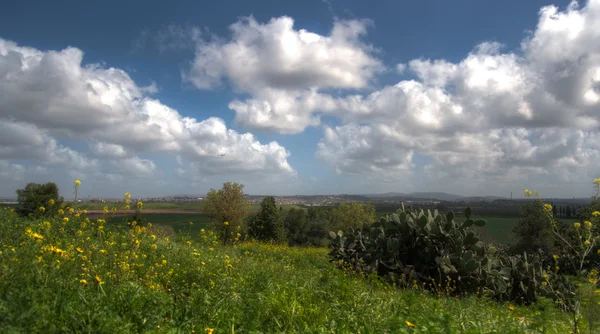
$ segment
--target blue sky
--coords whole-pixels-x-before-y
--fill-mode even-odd
[[[5,5],[0,15],[0,93],[12,98],[0,100],[0,116],[5,128],[0,136],[0,175],[8,186],[0,190],[0,196],[10,197],[28,181],[54,181],[67,190],[74,178],[81,178],[88,196],[118,196],[126,190],[146,196],[204,192],[226,181],[244,182],[248,193],[292,194],[442,191],[467,195],[508,195],[525,187],[539,189],[549,196],[590,196],[600,155],[597,131],[600,120],[600,59],[598,23],[600,5],[598,0],[569,5],[567,1],[450,2],[446,1],[311,1],[222,1],[218,2],[106,1],[101,3],[22,1]],[[36,140],[17,141],[19,134],[36,131]],[[97,125],[94,131],[72,120],[86,120]],[[114,124],[111,117],[125,120]]]

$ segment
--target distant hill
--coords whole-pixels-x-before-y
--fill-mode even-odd
[[[452,194],[440,192],[416,192],[405,194],[407,193],[402,193],[388,192],[390,193],[374,194],[367,194],[363,196],[373,199],[378,199],[401,200],[411,200],[420,199],[422,200],[427,199],[443,201],[455,201],[463,198],[463,196]]]

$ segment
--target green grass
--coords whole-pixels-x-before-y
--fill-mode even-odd
[[[155,238],[151,230],[116,229],[116,225],[104,225],[71,216],[67,223],[61,218],[47,222],[23,220],[5,210],[0,211],[0,332],[21,333],[45,332],[148,333],[201,333],[207,327],[216,329],[214,333],[410,333],[414,332],[443,333],[521,333],[526,332],[569,333],[569,315],[547,306],[516,307],[514,311],[509,310],[509,305],[473,297],[458,299],[433,296],[424,292],[398,289],[377,279],[358,276],[338,269],[328,261],[326,248],[299,248],[251,243],[246,243],[231,247],[220,246],[209,231],[201,239],[189,241],[180,237]],[[48,250],[50,245],[60,248],[61,252]],[[180,217],[179,224],[185,224],[189,217]],[[105,284],[96,284],[97,275]],[[415,325],[409,327],[406,320]]]
[[[518,224],[519,217],[486,216],[474,216],[473,219],[484,219],[487,223],[485,227],[477,229],[482,237],[483,241],[508,244],[514,242],[515,237],[512,231],[514,227]],[[577,221],[576,219],[562,219],[560,220],[569,223]],[[464,217],[458,217],[459,221],[463,221]]]
[[[144,209],[161,210],[200,210],[201,206],[200,202],[144,202]],[[122,202],[99,203],[99,202],[84,202],[75,204],[73,207],[88,210],[102,210],[106,205],[110,208],[115,207],[119,208],[122,204]]]
[[[206,227],[211,221],[210,217],[203,214],[191,213],[149,213],[142,216],[150,223],[156,225],[169,226],[173,228],[176,233],[184,234],[186,233],[190,234],[194,238],[198,238],[201,229]],[[124,216],[115,216],[108,220],[108,223],[120,223],[124,221]]]

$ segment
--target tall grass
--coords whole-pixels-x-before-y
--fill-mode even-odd
[[[521,333],[526,332],[569,333],[569,316],[549,306],[515,307],[469,296],[459,299],[434,296],[418,290],[398,289],[375,278],[363,277],[336,268],[327,260],[327,248],[300,248],[244,242],[231,247],[219,246],[215,235],[204,228],[193,241],[189,236],[173,236],[155,226],[130,228],[87,219],[82,213],[72,212],[48,221],[21,219],[6,209],[0,212],[0,332],[44,333],[71,332],[122,333],[152,332],[161,333],[198,333],[212,330],[216,333],[405,333],[418,332],[441,333]]]

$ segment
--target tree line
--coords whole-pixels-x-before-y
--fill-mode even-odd
[[[249,216],[248,207],[242,184],[226,182],[220,190],[211,189],[208,193],[202,207],[204,213],[212,218],[215,229],[219,235],[223,244],[231,244],[243,238],[275,243],[285,243],[296,246],[301,245],[325,246],[329,244],[328,237],[329,231],[346,230],[350,228],[358,228],[376,221],[375,207],[371,204],[366,204],[354,202],[344,202],[332,207],[291,208],[287,210],[277,205],[274,196],[267,196],[261,201],[259,213]]]

